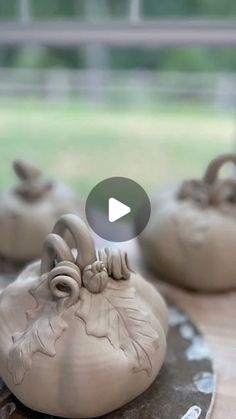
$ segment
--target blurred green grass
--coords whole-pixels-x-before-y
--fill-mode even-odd
[[[233,149],[234,121],[232,113],[190,106],[175,108],[147,108],[143,109],[91,106],[73,103],[69,105],[50,104],[42,102],[0,104],[0,188],[7,187],[15,182],[11,166],[12,159],[22,158],[42,168],[46,173],[69,183],[85,197],[97,182],[107,177],[116,176],[127,176],[137,181],[150,192],[164,184],[184,178],[201,176],[208,162],[218,153],[227,152]]]

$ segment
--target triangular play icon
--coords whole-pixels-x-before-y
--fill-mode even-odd
[[[117,220],[130,213],[131,212],[131,208],[120,201],[112,197],[113,198],[109,198],[108,213],[108,218],[111,223]]]

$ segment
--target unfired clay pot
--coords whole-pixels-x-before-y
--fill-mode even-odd
[[[91,235],[84,222],[74,215],[66,215],[61,217],[55,226],[53,233],[47,236],[44,245],[42,260],[29,265],[21,274],[16,281],[8,286],[0,295],[0,374],[11,391],[26,405],[33,409],[52,415],[75,418],[96,417],[118,408],[131,400],[147,389],[156,377],[163,363],[166,350],[167,313],[165,304],[158,292],[139,275],[131,271],[126,254],[114,249],[101,249],[96,253]],[[74,239],[77,252],[72,252],[62,237],[66,229],[70,231]]]
[[[217,177],[219,170],[224,163],[231,162],[236,163],[236,155],[229,155],[219,156],[209,164],[205,174],[201,180],[188,180],[179,185],[164,191],[152,201],[152,214],[148,226],[140,236],[140,243],[145,261],[155,272],[171,282],[197,291],[214,291],[225,290],[236,287],[236,265],[235,260],[236,238],[236,181],[232,179],[221,180]]]
[[[21,182],[18,186],[11,190],[0,193],[0,256],[18,262],[31,261],[36,258],[40,257],[45,236],[52,230],[53,226],[60,215],[69,212],[78,214],[81,213],[81,203],[77,195],[71,189],[56,181],[45,178],[39,170],[22,161],[14,161],[14,169]]]

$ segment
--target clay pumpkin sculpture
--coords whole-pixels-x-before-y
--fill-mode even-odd
[[[0,246],[0,257],[9,261],[13,261],[17,263],[30,261],[40,257],[45,236],[52,230],[53,226],[60,215],[69,212],[78,214],[81,213],[81,203],[77,195],[71,189],[56,181],[45,178],[41,171],[22,161],[15,161],[13,165],[15,172],[20,180],[20,184],[14,188],[8,191],[2,192],[0,196],[0,233],[1,237]]]
[[[152,215],[148,226],[140,237],[140,242],[144,259],[149,267],[156,273],[172,283],[195,290],[207,292],[225,290],[236,287],[236,265],[235,260],[236,238],[236,181],[232,179],[218,179],[218,173],[223,164],[230,162],[236,163],[236,155],[229,154],[218,157],[209,164],[205,174],[201,180],[186,180],[181,184],[164,191],[152,201]]]
[[[0,297],[0,374],[9,388],[24,404],[33,409],[52,415],[75,418],[96,417],[118,408],[131,400],[148,388],[157,375],[162,365],[166,351],[167,312],[165,303],[154,287],[130,269],[127,256],[118,250],[110,249],[102,249],[96,252],[91,234],[83,221],[74,215],[64,215],[57,222],[52,234],[48,235],[45,241],[42,256],[42,260],[29,265],[20,275],[16,281],[5,288]],[[66,229],[71,232],[77,250],[72,252],[63,238]]]

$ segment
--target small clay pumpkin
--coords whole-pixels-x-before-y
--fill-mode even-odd
[[[48,235],[45,241],[42,256],[42,260],[29,265],[21,274],[16,281],[5,288],[0,297],[0,375],[13,393],[26,405],[33,409],[52,415],[75,418],[96,417],[118,408],[131,400],[147,389],[156,377],[163,363],[166,351],[167,312],[165,303],[155,288],[130,269],[127,255],[118,250],[102,249],[96,252],[91,234],[84,222],[74,215],[64,215],[56,223],[53,233]],[[67,229],[71,232],[77,250],[72,252],[62,237]]]
[[[45,178],[41,171],[22,161],[15,161],[13,165],[15,172],[21,181],[20,184],[11,190],[2,192],[0,196],[0,257],[6,258],[10,261],[23,262],[30,261],[40,256],[44,239],[46,235],[50,232],[59,216],[66,212],[81,213],[81,203],[78,197],[71,189],[56,181]]]
[[[236,155],[231,154],[218,157],[210,163],[203,178],[199,180],[187,180],[176,186],[164,191],[152,201],[152,214],[149,224],[140,237],[140,243],[145,261],[155,272],[171,282],[194,290],[205,291],[214,291],[225,290],[236,287],[236,265],[235,260],[236,238],[236,181],[232,179],[219,179],[217,175],[219,170],[224,163],[232,162],[236,164]]]

